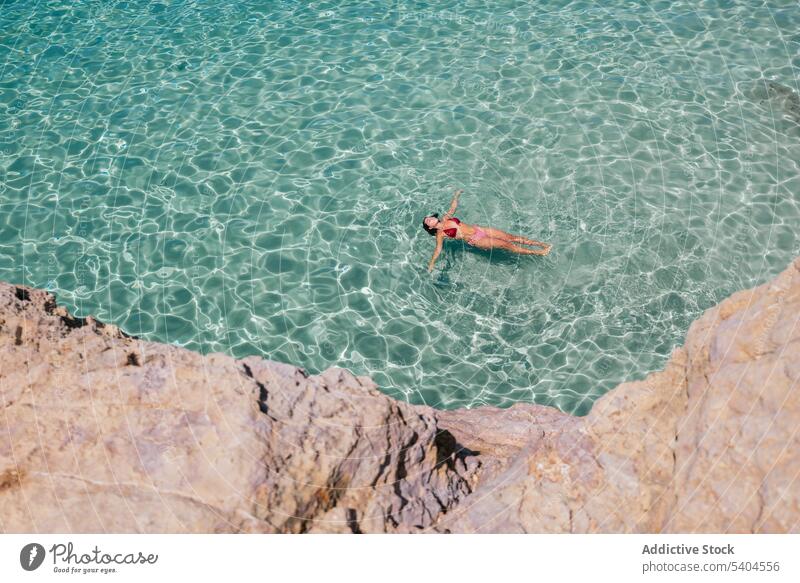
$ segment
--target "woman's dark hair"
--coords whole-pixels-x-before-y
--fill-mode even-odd
[[[438,229],[429,227],[424,221],[428,218],[433,217],[438,219],[439,217],[438,213],[434,213],[431,215],[426,216],[423,220],[423,227],[430,235],[435,236],[437,232],[437,230]]]

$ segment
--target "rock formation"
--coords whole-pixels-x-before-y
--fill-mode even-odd
[[[219,353],[203,356],[181,348],[143,341],[93,319],[72,317],[48,292],[0,283],[0,532],[795,532],[800,529],[800,258],[772,282],[736,294],[711,309],[691,326],[684,347],[675,350],[664,371],[621,385],[597,401],[589,416],[577,418],[537,405],[443,411],[398,402],[381,393],[370,379],[335,368],[313,377],[298,368],[253,357],[237,360]]]

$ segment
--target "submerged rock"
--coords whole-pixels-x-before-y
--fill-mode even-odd
[[[796,123],[800,123],[800,94],[795,90],[791,88],[774,81],[768,81],[768,88],[770,95],[777,99],[786,112]]]
[[[760,80],[754,84],[750,90],[751,95],[760,103],[769,106],[772,113],[777,117],[784,115],[796,124],[800,124],[800,94],[794,89],[788,86],[773,80]]]
[[[379,392],[372,380],[335,368],[313,377],[296,367],[252,357],[237,360],[219,353],[203,356],[181,348],[143,341],[90,318],[73,318],[45,291],[0,283],[0,529],[5,532],[796,532],[800,531],[800,433],[800,259],[769,284],[733,295],[695,322],[665,368],[641,381],[622,384],[597,401],[589,416],[577,418],[537,405],[443,411],[398,402]]]

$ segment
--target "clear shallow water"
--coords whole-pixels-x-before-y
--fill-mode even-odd
[[[392,395],[442,408],[533,401],[581,414],[611,386],[661,367],[697,315],[733,291],[766,281],[800,252],[797,228],[800,211],[800,8],[793,2],[559,2],[447,2],[198,2],[0,2],[0,279],[53,289],[77,314],[93,314],[142,337],[240,356],[257,353],[318,371],[335,364],[370,375]],[[466,189],[457,216],[554,243],[547,258],[494,255],[449,243],[432,277],[424,269],[435,242],[419,226],[425,213],[444,210],[456,186]]]

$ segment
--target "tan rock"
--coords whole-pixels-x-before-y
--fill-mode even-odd
[[[579,419],[542,406],[519,404],[507,409],[439,411],[397,402],[379,392],[372,381],[335,368],[313,377],[293,366],[251,357],[238,361],[221,354],[203,356],[180,348],[142,341],[95,320],[71,317],[47,292],[0,283],[0,531],[9,532],[800,532],[800,259],[769,284],[733,295],[692,324],[683,348],[676,349],[665,369],[641,381],[622,384],[597,401],[590,415]]]

